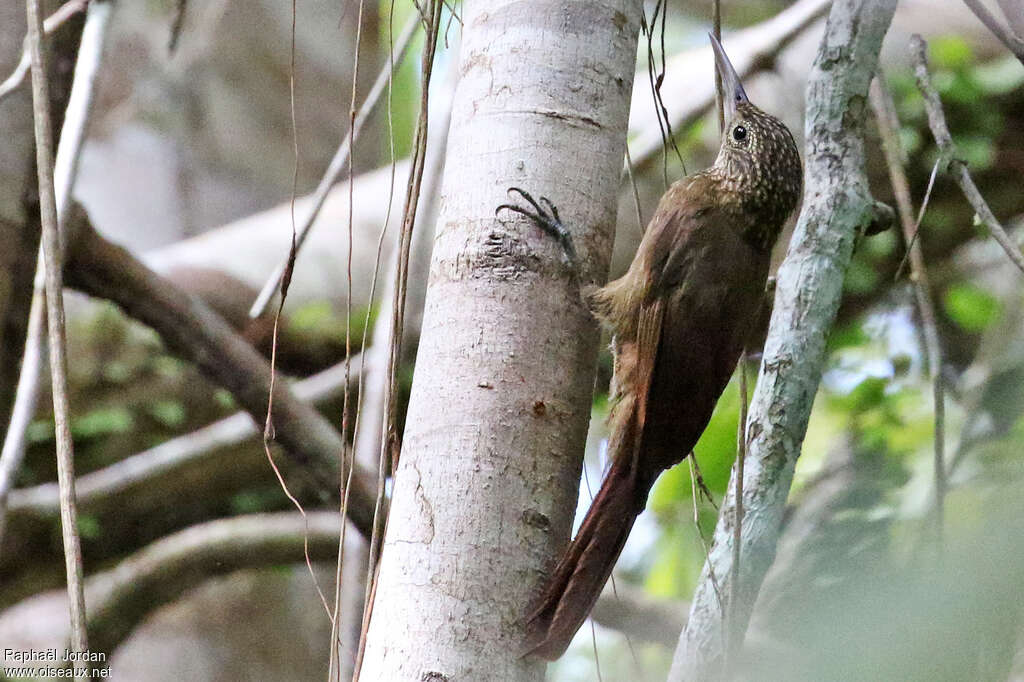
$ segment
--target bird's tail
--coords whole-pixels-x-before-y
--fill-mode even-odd
[[[643,508],[647,490],[639,490],[638,486],[650,486],[649,482],[638,480],[636,461],[629,457],[619,457],[614,461],[577,534],[557,565],[540,600],[528,617],[525,655],[534,655],[551,661],[560,657],[589,613],[609,577],[637,516]]]

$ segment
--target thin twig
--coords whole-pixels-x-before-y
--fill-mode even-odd
[[[341,644],[340,637],[341,603],[344,556],[345,524],[342,523],[335,570],[334,615],[332,621],[331,641],[329,656],[328,680],[341,680],[340,651]],[[347,165],[348,171],[348,200],[346,274],[346,322],[345,337],[346,359],[351,357],[352,300],[352,255],[354,243],[353,231],[354,211],[354,166],[349,153]],[[364,5],[363,0],[359,0],[353,55],[349,129],[348,133],[349,150],[353,149],[356,119],[356,103]],[[349,496],[349,486],[355,466],[355,451],[346,441],[340,454],[342,464],[339,483],[341,492],[340,513],[341,519],[346,515]],[[342,434],[348,434],[350,392],[346,381],[342,409]],[[387,82],[391,81],[392,71],[389,67],[387,71]],[[346,360],[346,375],[350,373],[350,362]]]
[[[947,170],[960,187],[979,218],[985,225],[1013,263],[1024,273],[1024,256],[991,211],[971,177],[964,162],[956,157],[956,148],[946,122],[939,96],[933,85],[928,71],[927,44],[920,35],[915,34],[911,38],[911,48],[918,88],[922,94],[930,128],[943,158],[948,160]]]
[[[799,0],[766,22],[732,33],[726,47],[741,80],[772,65],[777,56],[797,37],[822,17],[831,4],[831,0]],[[674,118],[669,122],[673,130],[684,130],[715,105],[714,89],[697,90],[697,81],[678,77],[677,82],[668,89],[670,96],[679,96],[683,98],[673,109]],[[631,142],[631,152],[635,170],[644,170],[661,157],[666,144],[662,136],[665,124],[660,122],[660,128],[645,126]],[[676,74],[686,74],[694,56],[684,53],[673,58]],[[711,48],[701,48],[710,56]],[[638,110],[636,101],[633,110]],[[662,110],[656,108],[656,115]]]
[[[633,165],[628,144],[625,146],[625,169],[632,191],[635,211],[636,213],[638,235],[642,237],[645,231],[645,225],[643,219],[638,187],[633,169]]]
[[[381,519],[386,501],[387,461],[380,446],[380,434],[383,428],[385,409],[385,374],[388,355],[391,313],[389,301],[394,297],[390,289],[382,293],[382,306],[372,327],[374,343],[372,350],[361,357],[352,447],[354,460],[365,465],[376,464],[376,498],[373,517]],[[388,16],[388,67],[392,75],[388,82],[386,115],[390,156],[390,170],[387,207],[377,242],[368,300],[375,301],[385,239],[391,219],[394,202],[396,162],[393,111],[393,76],[395,65],[394,42],[394,20],[395,0],[390,0]],[[367,544],[359,546],[366,564],[362,597],[358,614],[353,614],[352,623],[356,626],[354,650],[358,650],[363,628],[365,606],[373,597],[380,545],[380,527],[376,526]],[[361,347],[366,348],[371,327],[370,310],[368,306],[364,320]],[[390,281],[394,282],[398,256],[397,252],[392,253],[387,270]],[[444,125],[447,132],[447,120]]]
[[[387,354],[390,312],[386,307],[378,312],[378,318],[372,326],[374,345],[370,351],[362,354],[356,393],[355,419],[352,442],[353,460],[365,465],[376,463],[377,484],[374,518],[379,518],[384,507],[386,491],[386,461],[380,454],[379,434],[384,414],[384,375]],[[367,300],[373,302],[376,298],[384,243],[393,210],[396,166],[393,108],[393,84],[395,64],[394,43],[394,20],[395,0],[390,0],[388,16],[388,68],[391,75],[387,84],[386,116],[390,157],[390,170],[386,212],[377,241],[369,292]],[[361,602],[351,604],[360,611],[348,618],[356,630],[349,635],[355,639],[353,650],[358,650],[362,629],[362,615],[373,591],[373,577],[376,573],[377,557],[374,549],[378,543],[379,527],[375,528],[368,542],[359,545],[359,551],[366,564],[366,572],[362,583],[363,593]],[[360,348],[368,348],[372,309],[368,305],[364,319]],[[392,275],[397,263],[397,252],[389,260],[388,272]],[[353,676],[354,659],[345,675]],[[392,298],[389,291],[383,294],[384,301]],[[350,193],[350,213],[353,201]]]
[[[730,571],[730,597],[728,605],[729,612],[726,619],[727,635],[725,665],[727,671],[735,661],[744,635],[736,625],[739,619],[736,614],[740,589],[742,530],[744,512],[743,499],[744,474],[746,455],[747,434],[748,390],[746,371],[746,352],[744,348],[738,363],[739,373],[739,416],[737,426],[737,447],[735,481],[735,496],[732,553],[732,565]]]
[[[97,0],[90,5],[80,41],[73,80],[67,103],[53,171],[58,233],[61,237],[60,249],[63,254],[65,226],[82,150],[90,121],[96,86],[112,11],[111,3],[105,0]],[[42,254],[39,255],[20,374],[10,421],[0,456],[0,537],[2,533],[7,497],[19,472],[27,446],[27,430],[36,411],[42,375],[46,327],[45,323],[46,307]]]
[[[296,31],[297,13],[296,0],[292,0],[291,7],[289,67],[289,106],[293,153],[292,183],[290,197],[291,241],[285,269],[281,278],[281,293],[273,324],[271,342],[270,376],[262,441],[265,456],[280,488],[302,517],[304,525],[303,544],[303,554],[306,566],[316,592],[333,627],[335,620],[312,564],[309,548],[308,516],[303,506],[291,491],[273,457],[270,444],[274,437],[273,410],[274,401],[279,328],[283,310],[294,267],[296,254],[295,204],[300,161],[295,96],[296,74]],[[174,49],[185,11],[185,1],[181,0],[173,29],[170,50]],[[347,376],[345,385],[347,390]]]
[[[691,451],[687,459],[690,471],[693,521],[706,562],[710,554],[709,543],[699,522],[699,510],[698,503],[700,494],[708,495],[708,499],[714,504],[710,497],[710,491],[707,490],[697,464],[695,453]],[[710,580],[718,601],[719,610],[723,608],[720,588],[713,567],[710,574]]]
[[[903,235],[907,248],[911,271],[911,279],[921,323],[921,334],[929,376],[933,387],[934,409],[934,467],[935,489],[935,522],[940,541],[944,524],[944,502],[946,490],[946,474],[944,458],[944,384],[942,374],[943,357],[938,329],[936,312],[931,296],[927,270],[919,239],[915,241],[927,199],[927,193],[916,222],[908,181],[901,160],[904,155],[897,132],[898,120],[891,94],[885,86],[883,74],[879,73],[871,84],[870,99],[878,127],[901,222]]]
[[[85,10],[89,4],[89,0],[69,0],[44,21],[43,28],[45,35],[50,35],[67,20],[76,14]],[[0,84],[0,102],[19,88],[23,84],[30,69],[30,54],[27,44],[19,61],[19,62],[10,76]]]
[[[172,16],[168,46],[168,53],[173,54],[177,47],[184,23],[187,7],[187,0],[176,0]]]
[[[894,281],[898,281],[902,275],[904,269],[908,263],[911,251],[917,239],[922,221],[930,201],[931,196],[937,174],[942,161],[941,155],[936,160],[931,171],[923,200],[919,210],[913,233],[910,238],[909,242],[905,242],[905,253],[894,275]]]
[[[642,27],[647,37],[647,50],[648,76],[652,99],[658,123],[661,141],[663,181],[667,189],[669,183],[667,168],[669,146],[673,147],[685,175],[686,173],[685,163],[676,142],[667,108],[662,98],[661,89],[666,73],[666,58],[664,42],[664,30],[668,8],[666,0],[656,0],[650,23],[646,22],[646,17],[642,13]],[[654,52],[654,39],[659,23],[659,14],[661,22],[661,67],[659,71]]]
[[[443,5],[442,0],[432,0],[429,6],[429,15],[424,17],[424,29],[425,37],[421,62],[421,95],[402,224],[397,251],[398,255],[392,302],[392,316],[389,353],[386,370],[385,417],[381,437],[381,458],[390,458],[395,467],[399,456],[399,438],[397,430],[398,368],[402,346],[412,234],[418,207],[420,191],[424,173],[428,128],[429,91]],[[365,605],[361,635],[354,672],[354,680],[358,680],[366,644],[366,638],[373,609],[377,572],[375,572],[370,592],[370,598]]]
[[[351,144],[359,138],[359,134],[391,79],[392,70],[385,65],[360,108],[350,135],[346,135],[338,148],[316,190],[313,194],[309,212],[299,225],[296,246],[296,252],[301,249],[332,187],[339,182],[346,167],[351,150]],[[286,259],[274,271],[263,287],[249,312],[250,317],[256,318],[262,315],[281,282],[287,263]],[[418,24],[418,14],[412,14],[396,43],[397,63],[401,63],[406,53]]]
[[[595,662],[595,670],[598,682],[603,682],[596,638],[596,629],[592,620],[590,624],[592,649]]]
[[[51,127],[47,57],[42,38],[43,29],[38,0],[26,0],[27,26],[27,40],[31,54],[32,74],[33,110],[46,288],[48,302],[47,309],[48,336],[56,441],[57,470],[61,496],[61,515],[71,630],[71,645],[75,652],[85,653],[88,649],[81,550],[77,527],[77,514],[74,489],[74,458],[68,402],[66,345],[64,321],[62,260],[53,172],[53,133]],[[76,673],[74,679],[85,679]]]
[[[997,38],[1001,42],[1024,64],[1024,40],[1013,33],[994,16],[988,10],[979,0],[962,0],[977,17]]]

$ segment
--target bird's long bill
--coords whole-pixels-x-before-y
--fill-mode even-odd
[[[723,97],[724,119],[727,123],[734,117],[737,103],[749,101],[737,73],[718,39],[714,35],[709,33],[710,40],[715,54],[716,69],[720,76],[723,87]]]

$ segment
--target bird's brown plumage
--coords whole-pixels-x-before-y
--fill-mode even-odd
[[[615,360],[609,450],[613,462],[576,536],[554,570],[543,595],[528,615],[527,653],[553,660],[560,656],[596,601],[658,474],[687,457],[708,423],[717,400],[733,372],[763,298],[771,251],[783,224],[798,202],[802,176],[799,156],[792,136],[782,123],[751,105],[739,86],[715,166],[673,184],[661,200],[626,275],[585,295],[595,315],[612,329]]]

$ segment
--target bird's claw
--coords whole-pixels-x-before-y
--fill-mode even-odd
[[[517,213],[526,217],[543,231],[557,240],[562,247],[569,262],[573,268],[578,269],[578,260],[571,236],[568,230],[561,221],[557,207],[546,197],[540,197],[539,201],[533,198],[531,194],[518,187],[510,187],[507,192],[511,196],[514,191],[533,208],[528,208],[512,203],[499,205],[495,211],[496,215],[503,209]]]

